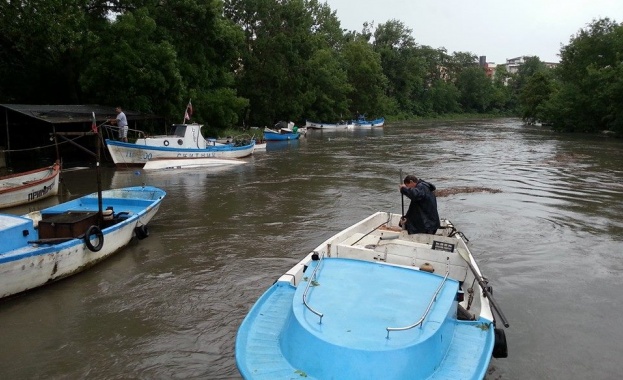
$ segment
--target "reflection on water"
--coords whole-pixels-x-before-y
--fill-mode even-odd
[[[512,327],[507,330],[510,358],[492,360],[489,379],[619,378],[617,364],[623,332],[617,322],[623,308],[617,301],[622,283],[623,199],[623,141],[594,136],[560,135],[510,119],[461,122],[437,122],[392,124],[367,130],[310,131],[301,140],[279,143],[253,155],[244,166],[176,171],[156,171],[103,169],[103,187],[121,187],[145,184],[162,187],[168,194],[150,228],[150,238],[134,243],[117,255],[82,274],[50,286],[0,302],[0,342],[11,342],[0,356],[0,373],[7,378],[186,378],[239,379],[234,360],[234,342],[237,328],[252,304],[273,281],[327,237],[378,210],[399,212],[402,206],[398,188],[402,174],[413,173],[435,184],[443,195],[438,199],[441,216],[451,219],[471,240],[472,247]],[[93,169],[64,173],[65,185],[73,197],[97,190]]]

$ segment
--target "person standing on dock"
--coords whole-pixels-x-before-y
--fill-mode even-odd
[[[128,142],[127,136],[128,130],[128,124],[126,116],[121,107],[117,106],[114,111],[118,113],[115,119],[110,119],[109,122],[114,125],[116,124],[118,128],[118,135],[120,140],[124,142]]]

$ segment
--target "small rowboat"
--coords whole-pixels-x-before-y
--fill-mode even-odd
[[[280,141],[295,140],[300,138],[300,132],[296,131],[290,129],[284,128],[279,129],[278,131],[273,129],[265,128],[264,131],[264,140],[269,141]]]
[[[59,182],[59,176],[62,169],[58,161],[51,166],[30,171],[0,177],[0,208],[5,208],[35,202],[58,194]]]
[[[159,188],[148,186],[113,189],[92,194],[22,216],[4,214],[0,214],[0,238],[3,243],[0,247],[0,298],[9,296],[53,282],[77,273],[107,258],[127,245],[133,237],[142,239],[148,236],[147,224],[156,214],[166,193]]]
[[[237,366],[244,379],[421,379],[461,379],[482,380],[487,373],[491,357],[507,357],[504,329],[496,328],[495,310],[500,320],[508,327],[506,320],[491,295],[492,289],[482,275],[467,245],[467,238],[445,219],[436,234],[409,234],[399,227],[400,214],[377,212],[328,239],[278,279],[258,300],[244,319],[237,334],[235,352]]]

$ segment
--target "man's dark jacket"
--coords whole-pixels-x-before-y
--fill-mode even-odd
[[[408,197],[411,201],[407,212],[405,216],[407,220],[406,227],[409,234],[422,233],[435,233],[440,226],[440,221],[437,208],[436,198],[433,192],[437,189],[434,185],[420,179],[415,188],[401,188],[401,193]]]

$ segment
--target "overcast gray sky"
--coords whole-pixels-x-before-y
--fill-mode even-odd
[[[595,19],[607,17],[619,23],[623,22],[623,0],[521,0],[517,1],[497,0],[325,0],[331,9],[337,12],[337,16],[343,28],[350,30],[361,31],[364,21],[374,21],[375,26],[393,19],[399,20],[412,30],[417,44],[438,48],[445,47],[450,54],[456,51],[470,52],[479,56],[486,56],[488,62],[505,63],[506,59],[522,56],[537,56],[544,62],[558,62],[561,44],[568,45],[571,37]]]

